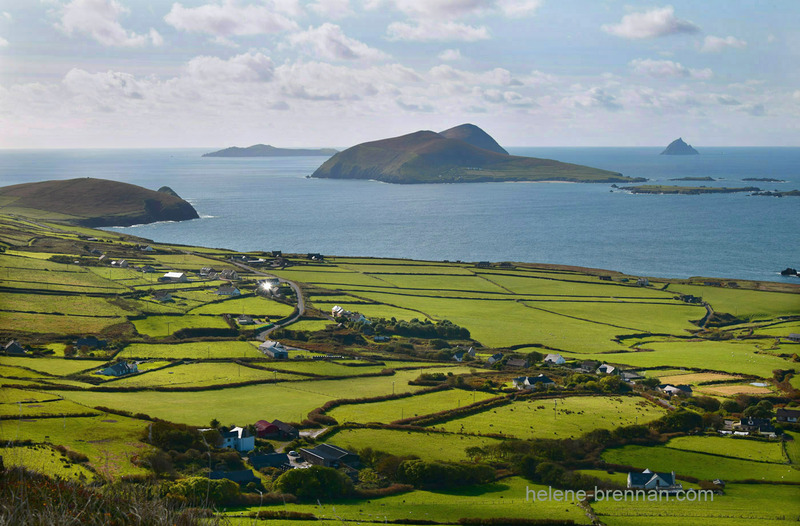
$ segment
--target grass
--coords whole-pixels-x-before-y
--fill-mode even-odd
[[[569,397],[561,399],[531,400],[493,408],[483,412],[435,425],[434,427],[454,432],[473,433],[479,434],[500,433],[521,439],[534,438],[576,438],[594,429],[612,429],[616,427],[638,423],[642,424],[658,418],[664,414],[663,410],[641,398],[635,397]]]
[[[737,385],[721,385],[701,386],[697,389],[704,393],[715,395],[730,397],[741,394],[760,395],[768,395],[773,393],[773,391],[767,387],[748,385],[750,384],[739,384]]]
[[[314,332],[318,331],[323,330],[329,325],[333,323],[332,321],[328,320],[301,320],[290,325],[286,328],[297,331],[303,331]]]
[[[131,387],[135,386],[152,387],[159,386],[178,387],[224,385],[255,380],[287,379],[288,380],[302,378],[295,375],[267,371],[241,366],[237,364],[226,362],[196,362],[198,363],[187,364],[170,367],[113,381],[112,385],[116,387]]]
[[[656,502],[617,502],[607,500],[591,504],[601,521],[609,526],[639,526],[644,524],[656,526],[672,526],[679,524],[727,526],[740,526],[754,524],[769,526],[796,524],[800,517],[800,501],[797,497],[798,491],[796,486],[727,484],[724,495],[715,496],[713,502],[679,502],[675,500]]]
[[[765,318],[769,319],[781,316],[797,316],[800,312],[800,305],[797,294],[713,287],[686,285],[670,285],[669,291],[695,295],[710,303],[716,312],[726,313],[748,320],[761,319]]]
[[[787,455],[792,464],[800,465],[800,433],[787,431],[785,433],[793,439],[784,443]]]
[[[276,318],[281,318],[289,315],[294,311],[294,307],[265,298],[264,297],[242,297],[230,299],[224,301],[207,304],[192,310],[191,314],[232,314],[234,315],[245,314],[253,316],[268,316]],[[215,299],[220,297],[214,295]]]
[[[372,303],[368,304],[362,303],[352,303],[336,302],[334,303],[315,303],[315,307],[324,312],[330,312],[333,305],[338,305],[347,310],[354,312],[359,312],[369,318],[381,318],[390,319],[394,317],[399,320],[410,320],[415,318],[423,320],[428,318],[424,314],[410,309],[405,309],[378,303]]]
[[[325,441],[348,449],[360,450],[367,447],[400,456],[417,456],[425,460],[449,461],[453,462],[469,460],[464,450],[469,447],[483,447],[499,443],[498,439],[439,433],[377,429],[344,429],[324,439]]]
[[[703,480],[712,480],[719,478],[728,481],[751,479],[782,482],[800,482],[800,470],[787,465],[753,462],[744,459],[730,458],[692,451],[685,451],[662,446],[626,446],[622,448],[610,449],[603,453],[602,457],[605,462],[635,466],[643,469],[648,468],[654,471],[675,471],[679,474],[696,477]]]
[[[760,462],[784,463],[788,460],[783,453],[781,442],[767,442],[730,437],[706,436],[685,436],[675,438],[669,441],[665,447],[680,450],[722,455]]]
[[[452,389],[394,400],[361,404],[343,405],[331,410],[328,414],[336,419],[339,423],[352,422],[364,423],[375,422],[387,423],[404,418],[423,415],[467,405],[473,402],[473,392]],[[474,398],[477,402],[494,396],[483,392],[476,392]]]
[[[56,376],[65,376],[77,373],[83,371],[97,368],[107,362],[103,360],[73,359],[49,358],[15,357],[6,357],[0,358],[0,364],[20,367],[24,367]]]
[[[172,344],[149,344],[135,343],[128,345],[117,357],[130,359],[135,358],[148,359],[152,358],[175,359],[241,358],[245,357],[254,358],[263,356],[254,345],[247,342],[235,341],[211,341],[207,342],[196,342]]]
[[[19,312],[0,311],[0,325],[6,330],[15,332],[36,333],[46,332],[67,335],[80,335],[90,333],[98,333],[111,326],[126,322],[126,318],[118,317],[68,316],[54,314],[35,314]]]
[[[182,316],[153,316],[138,320],[132,322],[138,333],[147,335],[153,337],[163,337],[168,336],[181,329],[188,328],[230,328],[221,317],[216,316],[184,315]]]
[[[94,480],[94,474],[80,464],[71,463],[57,451],[46,445],[34,445],[32,446],[12,446],[3,448],[3,459],[5,467],[16,466],[23,466],[29,469],[55,477],[70,479],[79,479]]]
[[[740,376],[720,373],[692,373],[669,375],[660,376],[658,371],[652,371],[653,375],[659,378],[660,382],[666,384],[679,384],[696,385],[705,382],[724,380],[735,380],[741,378]]]
[[[280,370],[293,372],[308,373],[325,376],[358,376],[368,374],[376,373],[388,368],[390,365],[358,366],[349,366],[328,361],[297,360],[299,361],[271,361],[263,365]],[[350,361],[350,363],[358,364],[359,362]]]
[[[23,418],[34,418],[46,415],[71,415],[94,412],[92,410],[67,400],[52,400],[54,401],[21,403],[0,403],[0,416],[20,416]]]
[[[0,304],[4,310],[14,311],[44,313],[53,313],[61,315],[98,316],[107,317],[119,317],[131,313],[108,301],[104,298],[87,296],[69,296],[10,293],[0,293]]]
[[[101,474],[114,478],[122,475],[145,473],[146,471],[133,465],[130,460],[150,447],[138,440],[148,426],[147,422],[114,415],[104,414],[93,417],[72,417],[51,419],[26,419],[22,421],[0,421],[0,440],[31,440],[35,442],[48,442],[54,445],[62,445],[88,456],[90,465]]]

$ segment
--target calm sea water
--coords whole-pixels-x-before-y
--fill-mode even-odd
[[[699,276],[799,282],[798,278],[782,278],[778,272],[787,266],[800,267],[800,198],[751,197],[743,194],[690,196],[635,195],[614,191],[606,184],[493,183],[434,185],[393,185],[370,181],[340,181],[307,179],[324,157],[242,159],[202,158],[203,149],[174,150],[82,150],[0,151],[0,184],[7,185],[40,180],[93,177],[123,181],[154,189],[167,184],[196,207],[202,219],[185,222],[155,224],[113,229],[159,241],[245,250],[268,250],[440,260],[541,262],[596,267],[655,277]],[[758,186],[764,189],[800,190],[800,148],[703,148],[700,156],[672,157],[658,155],[660,148],[511,148],[512,153],[590,165],[667,184],[722,186]],[[710,183],[668,182],[672,178],[707,176],[720,180]],[[746,177],[769,177],[789,181],[785,183],[742,182]]]

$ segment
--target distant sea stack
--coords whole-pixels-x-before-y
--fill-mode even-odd
[[[278,148],[270,145],[258,144],[246,148],[232,147],[214,152],[204,154],[203,157],[283,157],[306,156],[324,156],[329,157],[337,153],[338,150],[328,148],[318,149],[296,149]]]
[[[697,155],[700,153],[690,145],[683,141],[682,138],[678,138],[667,146],[665,150],[661,152],[661,155]]]
[[[495,140],[477,126],[469,123],[437,133],[432,131],[420,131],[397,137],[362,143],[338,153],[324,163],[312,174],[312,178],[355,179],[366,179],[399,184],[534,181],[593,182],[597,183],[620,182],[640,182],[646,179],[625,177],[620,173],[552,160],[509,155]]]
[[[167,187],[157,191],[126,183],[94,178],[73,179],[19,184],[0,188],[0,199],[3,203],[3,212],[32,216],[45,221],[51,221],[91,227],[126,226],[164,221],[179,221],[199,218],[198,213],[192,206]]]

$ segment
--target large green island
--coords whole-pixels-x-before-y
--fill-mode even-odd
[[[317,178],[346,179],[363,179],[402,184],[549,181],[594,183],[641,182],[646,179],[628,177],[616,172],[545,159],[509,155],[494,139],[479,128],[471,124],[465,124],[439,133],[431,131],[420,131],[397,137],[359,144],[336,154],[320,166],[310,177]]]

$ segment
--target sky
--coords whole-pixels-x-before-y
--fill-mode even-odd
[[[119,148],[248,146],[258,142],[283,147],[341,147],[425,129],[439,131],[467,122],[478,125],[505,146],[664,146],[679,136],[695,146],[800,146],[800,1],[674,0],[670,2],[591,0],[0,0],[0,148]]]

